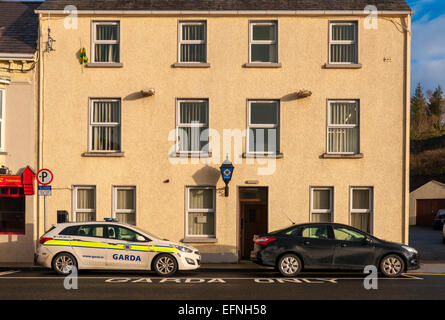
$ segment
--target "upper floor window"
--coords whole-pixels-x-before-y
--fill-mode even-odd
[[[258,101],[248,101],[248,124],[247,145],[248,153],[271,154],[275,154],[279,152],[279,131],[280,127],[279,122],[280,115],[279,110],[279,100],[273,100],[269,101],[265,100],[260,100]]]
[[[329,64],[358,64],[357,27],[357,22],[330,22],[329,53]]]
[[[93,25],[92,46],[94,51],[93,62],[102,63],[113,63],[120,62],[120,26],[119,22],[113,21],[94,21]]]
[[[110,152],[114,152],[121,151],[121,103],[120,99],[92,99],[90,102],[90,136],[89,151]]]
[[[278,48],[277,41],[278,33],[277,31],[278,27],[276,21],[250,21],[250,32],[249,43],[250,53],[249,62],[272,63],[278,63]]]
[[[180,21],[179,24],[179,51],[178,55],[179,59],[179,62],[205,63],[207,59],[206,38],[207,38],[206,31],[206,21]]]
[[[208,100],[205,99],[201,100],[177,100],[177,152],[197,153],[204,152],[208,152],[209,143],[208,128],[208,115],[209,109],[208,104]]]
[[[4,150],[4,143],[5,137],[4,139],[5,125],[4,117],[5,103],[5,90],[0,89],[0,150]]]
[[[344,154],[359,154],[359,102],[355,100],[349,101],[328,101],[328,113],[327,152],[329,153]]]

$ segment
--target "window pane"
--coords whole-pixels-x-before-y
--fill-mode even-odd
[[[330,124],[357,124],[357,103],[349,103],[340,102],[336,103],[330,103]]]
[[[189,208],[192,209],[212,209],[213,207],[214,194],[214,190],[212,189],[190,189],[189,196]]]
[[[215,235],[215,216],[214,212],[204,212],[202,213],[188,213],[188,235]]]
[[[105,151],[120,151],[120,127],[118,126],[110,127],[106,127],[94,126],[92,130],[92,150]]]
[[[97,24],[96,27],[96,39],[99,40],[117,40],[118,29],[118,25],[101,25]]]
[[[330,210],[330,190],[313,190],[313,209],[323,209]]]
[[[117,236],[119,240],[133,241],[137,241],[137,233],[129,229],[121,227],[115,227],[115,231],[117,229],[118,236],[117,234]]]
[[[121,222],[133,225],[136,225],[136,217],[135,213],[116,213],[116,218]]]
[[[184,124],[187,123],[207,124],[207,115],[208,107],[207,102],[180,102],[180,123]]]
[[[356,44],[331,44],[331,62],[340,63],[357,63],[357,48]]]
[[[95,44],[95,62],[119,62],[120,57],[119,56],[119,44]]]
[[[304,229],[303,228],[302,237],[312,238],[325,239],[329,239],[327,226],[319,226],[315,227],[308,227]]]
[[[328,133],[329,144],[328,145],[328,152],[339,153],[345,153],[343,152],[352,153],[358,153],[358,127],[352,128],[329,128]]]
[[[249,128],[249,152],[278,152],[277,137],[277,129],[273,128],[268,129],[258,128]]]
[[[331,214],[329,213],[312,213],[312,222],[331,222]]]
[[[351,224],[352,226],[365,232],[369,233],[371,232],[370,228],[371,224],[371,214],[369,213],[351,213]]]
[[[206,44],[181,44],[181,57],[180,57],[182,62],[206,62]]]
[[[205,40],[205,28],[204,24],[194,25],[189,25],[183,24],[182,27],[182,39],[185,40]]]
[[[274,44],[252,44],[251,47],[251,62],[277,62],[277,46]]]
[[[117,192],[117,209],[121,209],[134,210],[134,189],[118,189]]]
[[[104,237],[104,227],[102,226],[80,226],[78,229],[78,235],[80,236],[99,237]]]
[[[342,227],[335,227],[334,225],[334,235],[336,240],[349,241],[362,241],[365,239],[365,235],[351,229]]]
[[[354,37],[355,27],[357,27],[353,24],[349,25],[332,25],[332,40],[353,41],[354,41]]]
[[[93,212],[76,212],[76,221],[78,222],[82,222],[95,221],[95,213]]]
[[[370,197],[369,190],[355,189],[353,191],[353,199],[352,208],[355,209],[370,209],[370,205],[369,200]]]
[[[187,152],[191,151],[198,152],[208,152],[209,145],[208,128],[204,127],[186,127],[178,129],[178,136],[179,150]]]
[[[274,41],[276,32],[275,31],[276,26],[274,25],[253,25],[252,27],[253,31],[252,38],[254,40],[269,40]]]
[[[250,105],[250,124],[278,124],[278,103],[262,102],[251,102]]]
[[[94,205],[94,201],[95,191],[94,189],[77,189],[77,209],[95,209]]]
[[[93,101],[93,122],[98,123],[118,123],[120,116],[120,101]]]

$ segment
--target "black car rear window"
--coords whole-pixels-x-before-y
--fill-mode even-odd
[[[70,226],[62,230],[59,234],[62,235],[76,235],[78,234],[78,230],[79,226]]]

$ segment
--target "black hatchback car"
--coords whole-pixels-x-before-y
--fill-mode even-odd
[[[355,228],[346,225],[333,223],[308,223],[293,226],[263,235],[255,236],[254,241],[254,249],[251,253],[251,260],[261,265],[274,266],[284,276],[291,277],[296,275],[303,269],[332,269],[361,270],[368,265],[375,265],[386,277],[396,277],[405,271],[419,268],[419,256],[417,251],[413,248],[397,243],[384,241]]]

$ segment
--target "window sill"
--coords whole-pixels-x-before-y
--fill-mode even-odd
[[[175,153],[171,153],[170,156],[172,158],[211,158],[212,156],[212,152],[204,153],[195,153],[181,152],[177,152]]]
[[[247,153],[243,153],[242,156],[242,158],[260,158],[279,159],[284,157],[283,153],[271,154],[261,154]]]
[[[191,63],[179,62],[172,64],[173,69],[174,68],[208,68],[210,67],[210,63]]]
[[[182,239],[182,242],[185,243],[215,243],[217,242],[217,238],[211,237],[207,238],[207,237],[198,238],[200,237],[196,238],[186,238]]]
[[[359,63],[355,64],[328,64],[328,63],[324,65],[325,70],[326,69],[360,69],[362,68],[362,64]]]
[[[124,152],[85,152],[80,155],[83,157],[122,157],[124,156]]]
[[[96,63],[92,62],[94,63],[89,63],[85,64],[86,67],[91,68],[119,68],[123,67],[123,63],[119,63],[113,62],[115,63]]]
[[[321,155],[320,158],[327,159],[359,159],[364,157],[365,156],[361,153],[355,154],[329,154],[325,153]]]
[[[245,68],[280,68],[282,67],[281,63],[263,63],[256,62],[252,63],[246,63],[242,66]]]

